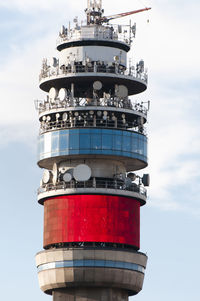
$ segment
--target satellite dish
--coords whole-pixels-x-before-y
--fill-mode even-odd
[[[129,178],[133,181],[135,181],[137,177],[135,173],[130,173],[126,176]]]
[[[57,98],[58,94],[58,90],[53,87],[49,90],[49,97],[51,100],[55,100]]]
[[[59,95],[58,96],[60,100],[60,101],[64,101],[67,97],[67,90],[65,88],[61,88],[59,91]]]
[[[128,88],[127,87],[123,85],[119,85],[118,88],[117,92],[116,90],[116,94],[119,98],[123,98],[128,96]]]
[[[63,176],[63,181],[67,183],[71,181],[72,180],[72,176],[71,173],[65,172]]]
[[[101,117],[102,113],[101,111],[97,111],[97,116],[100,117]]]
[[[90,179],[91,175],[91,168],[88,166],[84,164],[79,164],[81,165],[76,166],[74,169],[73,175],[75,179],[75,180],[80,181],[88,181]]]
[[[56,113],[56,120],[58,120],[60,116],[60,114],[58,113]]]
[[[102,89],[102,83],[99,81],[95,81],[93,84],[93,89],[98,91]]]
[[[142,178],[142,182],[144,186],[149,186],[150,184],[150,175],[148,174],[144,174]]]
[[[50,181],[51,175],[50,171],[49,170],[45,170],[43,176],[42,180],[44,184],[46,184]]]
[[[57,181],[58,172],[57,168],[57,164],[55,162],[53,165],[53,171],[52,169],[53,173],[53,185],[56,185]]]
[[[108,114],[107,110],[106,112],[105,110],[103,113],[104,116],[107,116]]]
[[[67,121],[68,117],[67,113],[64,113],[62,117],[62,119],[64,122]]]
[[[58,66],[58,60],[54,57],[52,57],[51,60],[51,66],[56,67]]]
[[[48,123],[49,122],[51,121],[51,117],[49,116],[48,115],[46,119]]]
[[[46,121],[47,117],[45,116],[43,116],[42,119],[44,121]]]

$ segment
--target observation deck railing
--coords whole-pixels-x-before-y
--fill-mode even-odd
[[[59,130],[61,130],[73,128],[83,128],[81,127],[90,128],[107,128],[118,129],[127,130],[139,133],[144,135],[147,136],[147,132],[146,127],[142,126],[143,127],[133,127],[133,125],[127,122],[123,122],[122,120],[116,120],[114,121],[110,120],[96,119],[98,120],[93,119],[93,120],[89,119],[87,120],[82,118],[81,122],[78,118],[74,117],[71,121],[60,121],[62,120],[56,121],[52,121],[47,123],[43,122],[41,122],[40,131],[39,129],[39,134],[45,134],[43,133]]]
[[[130,185],[126,185],[125,182],[118,180],[111,179],[107,180],[102,180],[94,178],[84,182],[77,182],[74,180],[70,181],[72,182],[67,183],[63,181],[58,183],[55,185],[51,184],[53,183],[45,184],[38,189],[38,195],[42,193],[53,191],[62,190],[85,188],[102,189],[108,190],[106,189],[120,190],[138,193],[140,195],[143,197],[147,197],[147,191],[143,186],[133,183]]]
[[[58,46],[66,42],[70,42],[82,40],[91,40],[108,41],[112,41],[124,43],[130,46],[131,42],[130,37],[128,33],[128,31],[125,31],[120,33],[118,29],[118,25],[112,25],[108,26],[88,27],[88,30],[84,27],[77,29],[72,29],[66,34],[60,35],[56,42],[57,47]],[[122,26],[125,27],[130,27],[128,26]]]
[[[100,65],[96,64],[92,65],[82,65],[78,64],[70,65],[58,67],[53,68],[49,67],[44,70],[43,68],[39,77],[39,81],[41,81],[46,78],[49,78],[57,76],[66,75],[74,75],[80,73],[102,73],[120,75],[126,76],[138,79],[144,81],[147,85],[148,79],[147,71],[140,71],[136,69],[138,68],[133,67],[126,69],[120,65],[116,64],[115,64],[111,66],[104,64],[106,65]]]
[[[58,98],[53,103],[48,100],[44,101],[40,100],[36,100],[35,103],[36,110],[41,114],[41,113],[55,109],[63,109],[73,107],[78,107],[76,108],[83,107],[96,107],[113,108],[118,108],[132,110],[132,111],[141,113],[147,116],[148,109],[141,103],[132,103],[130,99],[120,99],[116,97],[117,98],[100,98],[94,99],[78,98],[74,98],[69,96],[66,100],[62,101],[61,102]]]

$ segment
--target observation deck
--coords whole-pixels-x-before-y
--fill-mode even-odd
[[[47,66],[42,71],[39,78],[40,80],[40,87],[44,92],[49,92],[50,88],[53,87],[70,89],[71,83],[78,84],[78,87],[75,92],[75,96],[78,97],[84,96],[85,91],[91,89],[91,83],[100,79],[104,87],[104,90],[108,92],[110,89],[114,90],[114,84],[121,84],[127,86],[129,95],[134,95],[142,92],[146,90],[148,80],[148,76],[146,71],[140,71],[137,66],[135,67],[131,66],[128,70],[116,63],[105,64],[101,62],[97,61],[86,64],[82,62],[76,62],[73,64],[68,64],[67,66],[61,67],[52,68]]]

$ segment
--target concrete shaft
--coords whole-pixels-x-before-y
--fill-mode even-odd
[[[97,288],[85,288],[81,289],[77,289],[59,290],[53,292],[53,301],[128,301],[128,293],[125,291],[109,288],[101,288],[103,289]]]

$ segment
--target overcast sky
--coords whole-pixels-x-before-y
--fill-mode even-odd
[[[134,299],[140,301],[199,300],[199,266],[198,257],[200,250],[199,234],[200,214],[200,187],[199,183],[200,175],[199,163],[200,159],[200,103],[199,99],[200,91],[200,43],[199,39],[200,19],[200,2],[196,0],[187,1],[183,0],[136,0],[110,1],[103,2],[106,15],[137,9],[146,6],[153,7],[151,11],[133,16],[132,20],[137,22],[137,34],[130,55],[135,61],[143,58],[149,71],[149,82],[148,91],[137,97],[144,101],[151,101],[148,126],[149,148],[149,167],[145,172],[151,173],[151,183],[147,205],[141,209],[141,251],[147,252],[149,258],[143,291]],[[87,0],[63,0],[0,0],[0,35],[1,39],[0,56],[0,89],[1,107],[0,114],[1,192],[2,196],[0,204],[1,224],[0,230],[2,247],[1,252],[2,263],[1,282],[2,287],[1,296],[2,300],[39,301],[52,299],[40,292],[37,280],[37,273],[34,263],[34,254],[42,249],[43,209],[36,201],[36,190],[39,185],[41,172],[36,165],[36,140],[38,132],[37,114],[34,107],[34,99],[43,99],[46,95],[38,89],[38,77],[43,57],[55,56],[55,44],[61,24],[67,25],[76,16],[80,16],[80,20],[84,18],[84,10]],[[130,18],[123,18],[118,22],[127,23]]]

